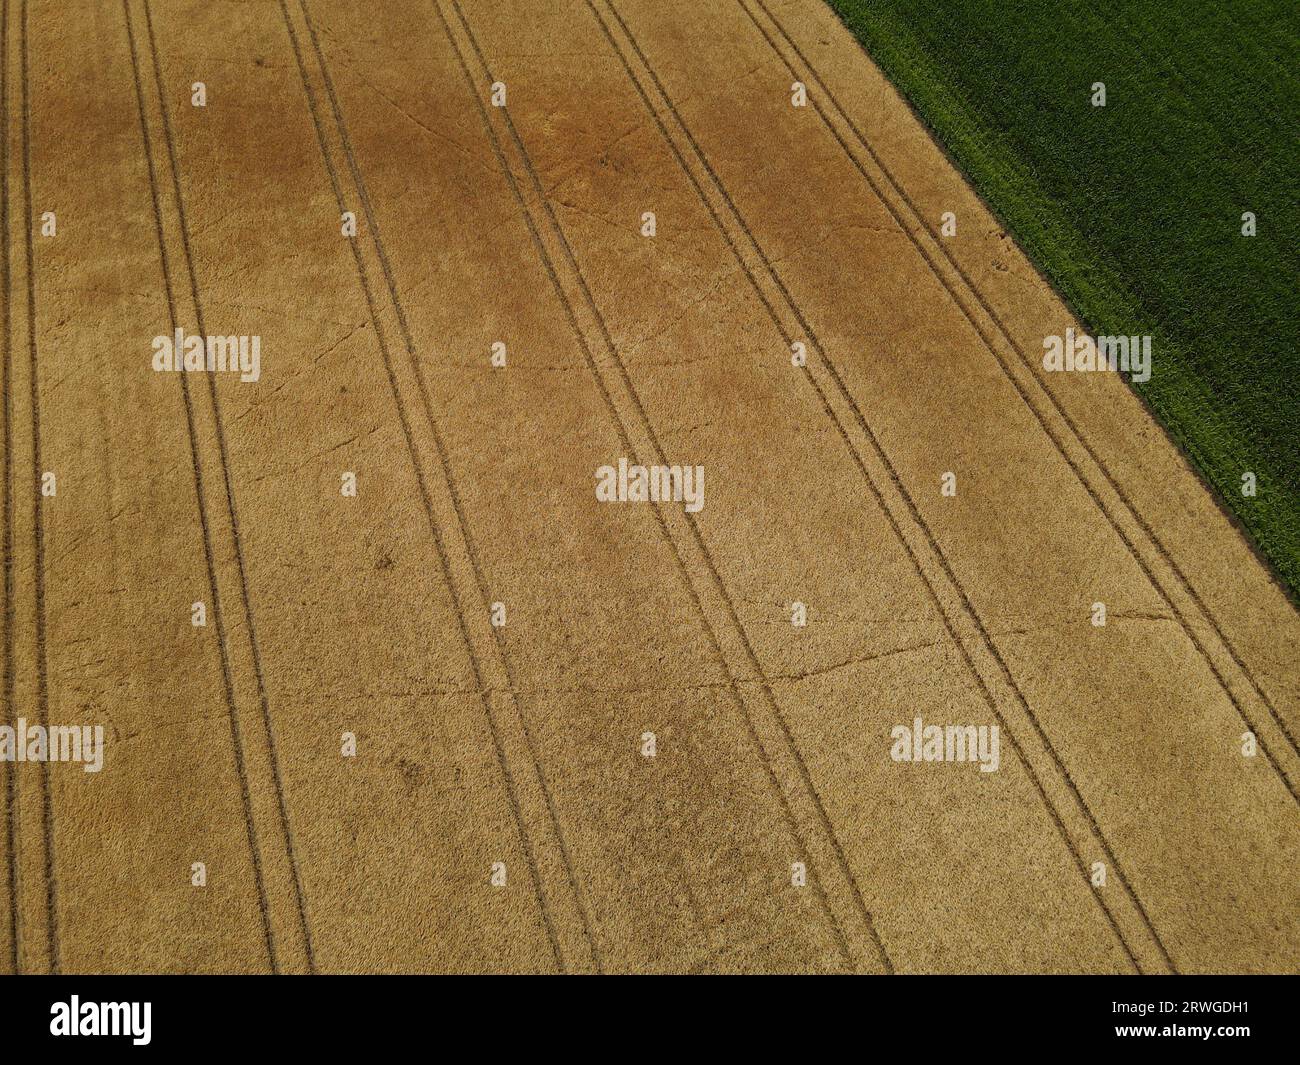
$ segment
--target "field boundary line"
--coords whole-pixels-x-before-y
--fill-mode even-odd
[[[484,603],[490,602],[480,556],[467,519],[446,446],[438,426],[424,371],[398,290],[368,189],[353,150],[346,122],[306,0],[298,0],[318,62],[354,187],[358,192],[410,364],[444,481],[479,594]],[[544,798],[558,850],[580,917],[582,933],[597,971],[602,971],[602,963],[595,941],[591,918],[562,829],[552,790],[518,698],[519,687],[499,629],[490,628],[495,656],[507,682],[506,689],[520,724],[520,729]]]
[[[5,723],[13,724],[16,719],[15,635],[14,540],[12,513],[14,504],[12,459],[13,451],[11,373],[12,350],[11,245],[8,171],[9,163],[8,79],[9,75],[9,0],[0,0],[0,153],[0,250],[4,305],[4,340],[2,385],[4,409],[3,485],[5,514],[3,554],[4,634],[4,691]],[[17,801],[15,763],[5,765],[6,872],[9,907],[8,921],[12,974],[19,974],[19,931],[15,809]]]
[[[196,500],[208,582],[218,636],[217,642],[223,687],[231,730],[233,754],[238,777],[265,946],[272,972],[280,972],[271,923],[257,831],[252,812],[251,796],[240,715],[234,693],[226,631],[218,586],[210,525],[207,516],[203,474],[197,439],[197,430],[187,375],[181,373],[181,388],[190,444],[191,469],[195,484]],[[174,287],[164,229],[163,214],[152,141],[149,131],[144,92],[135,31],[130,9],[130,0],[122,0],[135,84],[137,108],[149,177],[153,212],[169,316],[174,331],[178,324]]]
[[[48,731],[48,661],[45,583],[44,518],[42,479],[39,379],[35,289],[31,165],[29,50],[29,8],[27,0],[22,0],[20,8],[20,63],[22,90],[21,130],[23,174],[27,335],[30,369],[30,393],[33,466],[34,584],[38,723]],[[54,850],[53,806],[49,761],[42,760],[41,767],[43,858],[46,893],[47,953],[50,972],[57,975],[60,970],[57,889]]]
[[[248,583],[238,512],[230,475],[228,453],[215,376],[208,374],[207,380],[227,511],[230,520],[240,599],[247,625],[247,633],[262,724],[265,731],[267,754],[282,836],[290,868],[291,880],[308,971],[316,972],[314,950],[306,908],[300,867],[284,795],[283,782]],[[183,254],[199,333],[206,337],[207,332],[192,251],[179,167],[150,7],[150,0],[142,0],[171,174]]]
[[[737,613],[692,514],[684,518],[734,634],[754,674],[750,682],[759,686],[814,815],[814,819],[832,853],[831,865],[837,865],[850,897],[849,910],[857,912],[868,940],[887,973],[895,970],[807,767],[739,619]],[[638,452],[595,359],[583,328],[533,219],[485,110],[459,45],[437,0],[432,1],[461,63],[468,87],[476,102],[502,169],[524,214],[525,220],[602,396],[609,407],[620,437],[631,456]],[[638,413],[652,453],[660,458],[664,453],[565,235],[550,204],[508,110],[502,109],[504,122],[531,183],[587,309],[616,368],[624,390]],[[704,622],[719,660],[732,680],[731,689],[798,843],[809,856],[811,852],[773,768],[770,757],[740,694],[740,680],[731,666],[660,507],[652,508],[663,536],[672,549],[685,584]],[[855,962],[838,915],[830,906],[819,861],[813,864],[817,892],[851,966]],[[473,52],[491,82],[492,72],[457,0],[451,2]]]
[[[562,946],[551,899],[524,808],[523,793],[506,751],[505,727],[493,709],[493,689],[484,682],[484,665],[470,629],[464,602],[454,574],[446,539],[435,515],[429,483],[415,438],[415,428],[402,392],[389,343],[364,258],[355,239],[348,241],[376,339],[433,543],[474,680],[474,691],[482,706],[546,935],[559,971],[569,972],[571,960]],[[544,806],[539,819],[549,819],[558,857],[576,912],[580,935],[598,972],[602,967],[585,905],[548,786],[511,683],[502,688],[511,699]],[[342,182],[327,139],[316,92],[312,87],[300,42],[285,0],[278,2],[300,76],[317,141],[339,212],[347,210]],[[322,52],[306,7],[300,1],[299,8],[335,118],[335,131],[341,143],[347,135]],[[368,195],[348,143],[344,150],[355,186],[379,253],[378,237]],[[426,422],[442,467],[442,478],[450,497],[454,491],[444,445],[430,408],[425,408]],[[460,535],[470,557],[469,536],[456,496],[452,497]],[[486,605],[489,599],[479,571],[473,570],[474,590]],[[491,645],[500,656],[495,662],[508,678],[508,665],[494,637]],[[412,345],[407,354],[418,373]],[[400,306],[394,290],[390,289],[395,311]]]
[[[1300,744],[1201,598],[1165,546],[1097,454],[1054,393],[1040,379],[1027,356],[972,280],[935,237],[932,227],[888,169],[809,60],[761,0],[754,0],[780,32],[900,199],[1023,364],[1029,378],[1048,399],[1055,412],[1103,476],[1107,484],[1189,596],[1267,712],[1286,743],[1300,756]],[[905,224],[901,214],[867,172],[815,97],[810,95],[810,102],[843,151],[916,249],[972,327],[1038,423],[1176,619],[1245,724],[1258,737],[1259,747],[1293,798],[1300,805],[1300,791],[1278,761],[1186,617],[1088,478],[1014,374],[970,309],[921,244],[913,228]],[[736,1],[787,69],[798,79],[799,73],[743,0]]]
[[[669,113],[680,128],[690,148],[789,311],[821,359],[842,401],[910,514],[912,522],[965,606],[979,636],[1000,666],[1003,682],[1009,686],[1031,727],[1083,815],[1107,859],[1114,866],[1144,928],[1171,969],[1176,967],[1095,819],[989,637],[926,524],[815,333],[810,326],[676,108],[627,23],[610,0],[604,2],[631,45]],[[842,419],[835,412],[826,394],[807,366],[804,375],[818,395],[824,409],[837,428],[863,478],[925,586],[950,636],[994,716],[1002,724],[1093,898],[1135,968],[1142,969],[1109,906],[1089,884],[1088,867],[1017,736],[1007,722],[987,680],[975,664],[916,549],[911,545]],[[788,330],[712,204],[630,66],[629,61],[592,3],[587,1],[665,139],[787,344],[793,341],[795,334]]]

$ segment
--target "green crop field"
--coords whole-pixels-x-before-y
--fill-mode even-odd
[[[1150,334],[1154,353],[1151,380],[1134,386],[1272,563],[1296,600],[1300,582],[1300,258],[1295,245],[1300,217],[1300,9],[1292,0],[1223,0],[1216,2],[1037,0],[1032,3],[990,0],[830,0],[831,5],[929,125],[990,206],[1094,334]],[[1105,83],[1106,106],[1093,106],[1092,85]],[[1257,477],[1256,496],[1243,495],[1243,473]],[[1257,235],[1243,236],[1244,213],[1255,215]]]

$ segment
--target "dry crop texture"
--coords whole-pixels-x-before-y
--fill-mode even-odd
[[[109,0],[3,2],[4,680],[0,966],[19,971],[363,971],[1289,971],[1300,965],[1300,686],[1296,611],[1118,373],[1045,373],[1043,337],[1080,328],[829,8],[809,0],[410,0]],[[602,502],[599,469],[621,464],[705,471],[693,500]],[[165,368],[175,333],[246,339],[244,371]],[[60,759],[34,742],[59,730]]]

